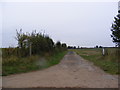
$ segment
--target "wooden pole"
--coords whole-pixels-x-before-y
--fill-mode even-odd
[[[31,54],[32,50],[31,46],[32,48],[31,44],[30,42],[30,57],[32,53]]]

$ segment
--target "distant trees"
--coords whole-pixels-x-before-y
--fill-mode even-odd
[[[67,50],[67,46],[66,43],[62,43],[59,41],[57,41],[55,45],[55,50],[59,52],[62,51]]]
[[[111,27],[112,35],[111,36],[113,40],[113,42],[117,45],[115,46],[120,47],[120,13],[118,13],[118,14],[115,18],[114,16],[114,21]]]
[[[101,46],[99,46],[99,48],[104,48]]]
[[[94,48],[103,48],[103,46],[96,45]]]
[[[16,29],[17,35],[16,34],[16,39],[18,42],[18,47],[20,50],[20,52],[21,56],[25,56],[29,55],[29,50],[31,47],[32,54],[39,54],[47,52],[50,53],[57,51],[60,51],[66,50],[67,46],[64,42],[62,45],[60,41],[59,41],[55,44],[51,38],[47,35],[40,33],[39,33],[35,31],[34,31],[31,33],[22,33],[22,29],[19,30],[21,31],[17,31]],[[56,49],[57,47],[57,50]]]
[[[67,50],[67,46],[66,43],[62,43],[61,47],[62,45],[62,50]]]
[[[76,49],[76,46],[68,46],[68,49]]]
[[[96,45],[96,48],[98,48],[98,45]]]
[[[56,48],[61,48],[61,42],[59,41],[57,41],[56,46]]]

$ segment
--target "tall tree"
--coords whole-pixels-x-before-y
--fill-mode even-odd
[[[56,46],[57,48],[61,48],[61,42],[59,41],[57,41]]]
[[[112,33],[111,38],[112,36],[113,42],[117,45],[115,46],[120,47],[120,13],[118,13],[118,14],[115,18],[114,16],[114,20],[111,28]]]

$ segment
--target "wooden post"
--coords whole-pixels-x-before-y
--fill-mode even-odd
[[[105,50],[106,49],[102,48],[102,53],[103,57],[105,54]]]
[[[32,51],[32,47],[31,49],[32,45],[31,47],[32,44],[30,42],[30,57],[32,53],[31,54]]]

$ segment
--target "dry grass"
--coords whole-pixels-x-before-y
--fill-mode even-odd
[[[120,49],[118,48],[105,48],[105,54],[103,57],[102,53],[102,49],[100,48],[96,49],[92,48],[94,49],[72,49],[72,51],[74,51],[81,56],[86,59],[93,62],[94,64],[98,66],[105,71],[112,74],[120,74],[119,69],[118,67],[120,63],[119,64],[120,60]]]

